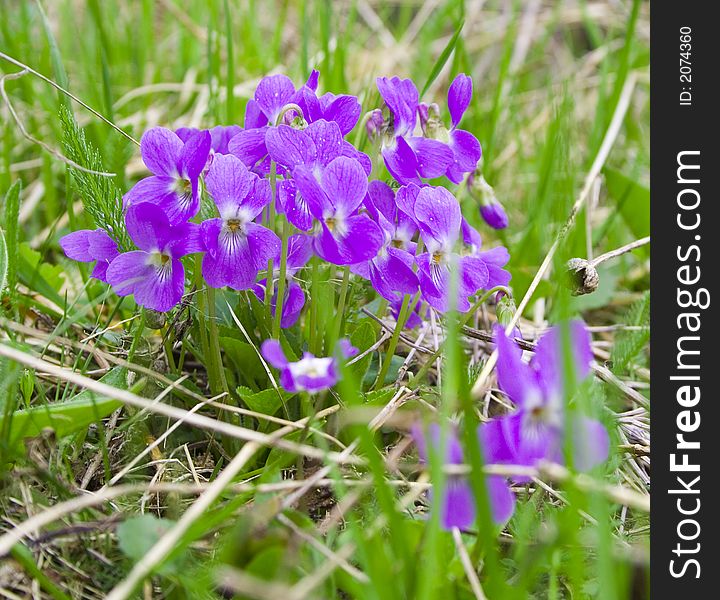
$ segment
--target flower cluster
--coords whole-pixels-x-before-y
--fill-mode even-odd
[[[96,263],[91,275],[110,284],[119,295],[134,295],[137,304],[158,311],[169,311],[181,301],[186,285],[182,257],[200,252],[202,276],[207,287],[252,291],[261,299],[269,299],[273,310],[282,305],[281,327],[295,325],[305,304],[305,293],[295,276],[313,256],[333,265],[342,265],[369,281],[377,293],[394,305],[405,295],[419,292],[426,305],[443,312],[451,306],[467,312],[471,298],[480,291],[507,284],[511,275],[503,268],[510,257],[504,247],[480,252],[480,235],[463,219],[457,199],[444,187],[431,186],[426,180],[443,177],[456,184],[475,172],[482,154],[478,139],[458,126],[472,98],[472,81],[464,74],[453,80],[448,96],[449,125],[444,124],[439,106],[420,102],[418,90],[409,79],[379,78],[376,83],[386,106],[368,113],[365,125],[397,187],[379,181],[371,159],[344,138],[358,123],[362,108],[356,96],[317,93],[319,72],[315,71],[299,89],[284,74],[264,77],[246,107],[244,126],[219,126],[208,130],[151,128],[141,138],[141,156],[151,175],[137,182],[123,198],[127,233],[138,249],[122,253],[104,230],[72,232],[60,242],[70,259]],[[276,215],[284,215],[292,230],[284,244],[276,232]],[[448,298],[455,272],[457,298]],[[288,285],[276,286],[282,276]],[[285,290],[279,300],[277,286]]]
[[[564,464],[563,444],[568,434],[572,442],[569,447],[573,449],[572,464],[577,470],[587,471],[606,460],[609,450],[608,432],[599,421],[580,414],[568,414],[565,409],[568,392],[565,388],[565,377],[563,366],[561,329],[552,327],[539,341],[534,356],[528,364],[522,360],[522,351],[498,325],[495,336],[498,350],[497,376],[500,388],[515,404],[517,410],[504,416],[492,419],[478,428],[478,436],[486,463],[532,467],[542,460]],[[441,524],[445,529],[470,527],[476,517],[471,486],[464,475],[449,474],[441,494]],[[572,377],[578,382],[587,377],[592,359],[589,334],[581,321],[569,323],[570,351],[573,367]],[[493,520],[500,524],[509,520],[514,508],[514,499],[503,477],[495,475],[485,478]],[[427,439],[438,446],[440,438],[440,428],[434,423],[427,432],[417,426],[412,431],[421,459],[428,461]],[[445,451],[441,457],[444,464],[453,465],[463,464],[463,454],[455,432],[452,428],[446,436]],[[528,482],[527,477],[515,476],[512,480],[517,483]]]

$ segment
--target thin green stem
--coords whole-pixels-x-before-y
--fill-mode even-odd
[[[461,330],[472,317],[483,303],[494,294],[500,291],[504,292],[512,297],[511,291],[506,286],[496,286],[486,292],[478,299],[470,310],[459,319],[459,330]],[[442,355],[444,349],[441,345],[426,361],[408,385],[409,389],[416,389],[423,377],[431,367],[436,360]]]
[[[286,286],[287,258],[288,253],[289,225],[287,219],[283,215],[282,220],[282,244],[279,271],[278,288],[273,327],[273,338],[279,339],[281,327],[283,305]],[[271,287],[272,283],[269,279],[267,285]]]
[[[205,302],[206,296],[202,291],[203,287],[203,283],[201,265],[201,257],[198,253],[195,258],[195,284],[197,291],[196,295],[198,303],[198,326],[200,341],[200,347],[202,354],[203,360],[210,362],[210,350],[207,333],[207,329],[205,311]]]
[[[268,261],[264,299],[268,321],[271,324],[273,319],[271,303],[273,290],[274,268],[274,262],[272,258]],[[276,164],[273,160],[270,167],[270,171],[271,201],[268,207],[268,224],[270,228],[274,230],[275,223],[276,183]]]
[[[373,388],[377,389],[382,386],[385,380],[401,334],[406,322],[411,295],[405,294],[402,303],[394,331],[389,343],[387,351]]]
[[[140,313],[140,317],[136,323],[135,330],[132,342],[128,352],[127,362],[130,363],[132,362],[137,350],[138,346],[145,328],[146,315],[144,307]]]
[[[170,338],[170,328],[166,326],[165,334],[163,337],[163,346],[165,353],[169,369],[173,373],[177,374],[177,367],[175,363],[173,352],[173,342]]]
[[[319,346],[318,317],[319,274],[319,259],[316,257],[312,257],[312,272],[311,295],[310,318],[310,330],[308,338],[310,341],[310,351],[317,355],[320,350]]]
[[[344,327],[344,315],[350,280],[350,269],[348,265],[343,268],[343,277],[339,295],[336,314],[332,333],[332,337],[329,341],[328,348],[333,348],[338,339],[343,335]]]
[[[220,347],[218,330],[216,318],[215,290],[209,286],[206,291],[208,304],[209,322],[209,344],[211,353],[208,362],[211,389],[214,394],[220,393],[221,391],[228,392],[228,386],[225,376]]]

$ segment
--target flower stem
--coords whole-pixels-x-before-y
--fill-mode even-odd
[[[195,284],[197,292],[198,306],[198,324],[200,343],[203,359],[209,361],[210,354],[207,333],[205,310],[205,295],[202,290],[204,284],[202,276],[201,259],[199,253],[195,259]]]
[[[347,296],[349,287],[350,275],[350,269],[348,265],[343,268],[343,277],[339,295],[337,308],[332,335],[332,337],[329,341],[328,348],[333,348],[339,338],[343,335],[344,329],[344,316]]]
[[[269,323],[273,321],[271,302],[273,293],[274,262],[272,258],[268,261],[264,299]],[[269,178],[271,189],[271,201],[268,207],[268,227],[274,231],[275,227],[275,222],[276,186],[276,163],[271,161]]]
[[[312,257],[312,272],[311,295],[310,317],[309,321],[310,325],[310,329],[308,338],[311,352],[315,354],[319,354],[318,342],[319,336],[318,331],[318,305],[319,283],[319,261],[317,257]]]
[[[144,307],[140,313],[140,317],[136,323],[134,335],[128,352],[127,361],[128,363],[132,363],[138,347],[141,338],[145,328],[146,315]]]
[[[483,303],[494,294],[500,291],[504,292],[512,297],[511,291],[505,286],[496,286],[486,292],[478,299],[470,310],[459,319],[458,330],[461,331],[462,329],[472,317]],[[430,356],[408,384],[408,389],[414,389],[418,386],[421,379],[427,372],[444,351],[442,346]]]
[[[222,391],[228,392],[228,386],[226,381],[220,348],[218,331],[216,317],[215,290],[209,286],[207,289],[207,295],[209,318],[209,331],[210,335],[209,342],[211,355],[208,364],[211,368],[209,370],[211,389],[216,395]]]
[[[174,359],[173,350],[173,341],[171,338],[172,333],[170,325],[166,325],[163,337],[163,346],[165,353],[169,369],[172,373],[177,374],[177,367]]]
[[[383,361],[376,380],[373,389],[377,389],[383,385],[386,377],[400,337],[401,332],[405,325],[408,314],[409,303],[411,298],[409,294],[405,294],[399,311],[395,329],[389,343],[388,348]]]
[[[286,288],[287,257],[288,253],[288,248],[289,230],[287,218],[282,218],[282,244],[279,271],[278,288],[273,327],[273,338],[279,339],[281,326],[283,305]],[[268,279],[267,285],[273,285]]]

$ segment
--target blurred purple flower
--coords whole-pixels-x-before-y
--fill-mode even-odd
[[[79,262],[96,262],[92,272],[90,276],[106,283],[106,271],[111,261],[119,254],[116,243],[104,229],[99,228],[94,230],[80,230],[63,236],[59,241],[61,247],[68,257]]]
[[[390,114],[389,119],[383,126],[383,135],[381,151],[387,168],[394,178],[402,184],[412,183],[421,184],[420,178],[433,178],[442,176],[453,163],[454,155],[449,146],[437,140],[414,135],[420,96],[415,85],[410,79],[391,78],[383,77],[377,79],[377,86]]]
[[[385,124],[385,120],[381,109],[374,109],[370,114],[365,124],[367,136],[371,141],[375,141],[383,132],[383,128]]]
[[[216,288],[227,286],[237,290],[250,289],[255,283],[258,272],[267,267],[268,261],[276,256],[280,249],[280,241],[276,234],[263,226],[256,224],[254,220],[271,200],[271,192],[269,182],[250,172],[240,160],[231,155],[216,155],[206,178],[207,188],[217,207],[220,217],[206,220],[202,224],[202,238],[207,251],[203,259],[202,268],[203,275],[208,285]]]
[[[588,470],[604,461],[608,457],[609,445],[608,433],[599,421],[574,413],[568,422],[565,412],[566,389],[565,391],[561,331],[559,327],[552,328],[539,340],[535,354],[529,364],[522,361],[522,350],[504,332],[500,326],[496,326],[495,335],[498,353],[497,373],[499,386],[518,407],[513,414],[492,420],[482,426],[479,431],[483,447],[494,450],[496,462],[532,466],[542,459],[562,463],[564,432],[566,425],[571,428],[574,467],[582,471]],[[574,379],[579,383],[589,374],[592,357],[589,334],[582,321],[574,321],[568,324],[571,343],[569,351],[573,361]]]
[[[482,217],[489,226],[495,229],[502,229],[508,226],[508,218],[502,206],[499,202],[495,202],[485,205],[481,205],[480,209],[480,213]]]
[[[312,393],[316,393],[334,386],[339,381],[338,368],[338,359],[334,357],[325,357],[319,358],[310,353],[305,352],[300,360],[295,362],[288,361],[279,341],[272,339],[268,339],[263,342],[261,350],[263,356],[272,366],[280,370],[280,385],[287,391],[291,393],[306,391]],[[343,359],[357,354],[358,350],[352,346],[347,339],[341,339],[338,343],[338,353]]]
[[[119,254],[108,266],[106,276],[107,281],[119,296],[134,294],[136,304],[161,312],[167,312],[181,301],[184,289],[184,269],[180,258],[188,254],[202,251],[199,226],[193,223],[172,224],[159,206],[149,203],[140,203],[129,206],[125,216],[126,227],[130,237],[139,250]]]
[[[449,530],[456,527],[462,530],[470,527],[475,519],[475,503],[471,487],[465,475],[447,474],[444,483],[444,488],[440,490],[441,498],[441,511],[440,520],[442,528]],[[514,512],[515,498],[503,477],[495,475],[486,476],[486,484],[493,521],[498,524],[505,524]],[[441,441],[441,430],[438,424],[432,423],[426,432],[416,424],[411,430],[420,458],[424,462],[429,462],[428,439],[433,446],[438,446]],[[460,465],[464,463],[463,452],[454,427],[450,427],[446,434],[444,455],[441,459],[444,465]],[[492,462],[490,457],[486,455],[485,459],[488,463]]]
[[[157,127],[146,130],[141,139],[141,150],[143,161],[153,175],[140,180],[124,197],[123,202],[126,207],[145,202],[156,204],[164,211],[171,224],[177,225],[195,216],[199,209],[199,177],[206,165],[211,148],[211,135],[207,130],[190,135],[184,143],[178,135],[168,129]]]

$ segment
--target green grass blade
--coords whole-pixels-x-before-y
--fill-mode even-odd
[[[454,49],[460,37],[464,25],[464,21],[462,21],[457,28],[455,32],[433,66],[426,82],[422,89],[420,95],[421,99],[438,76],[448,60]]]

